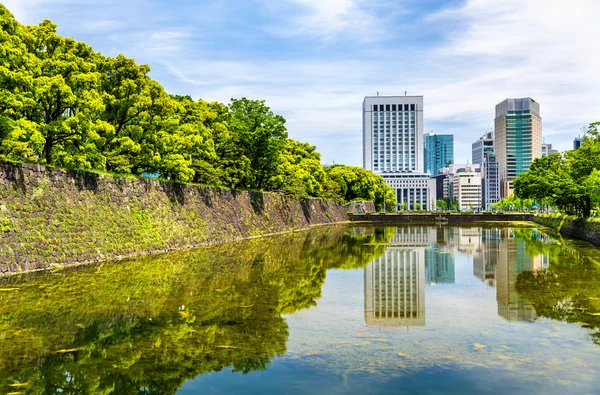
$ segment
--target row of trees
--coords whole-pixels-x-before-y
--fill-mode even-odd
[[[533,199],[540,204],[552,206],[567,214],[581,216],[585,218],[589,217],[592,209],[600,203],[600,121],[590,125],[586,134],[583,138],[581,147],[562,154],[554,154],[541,158],[536,159],[532,164],[528,172],[520,174],[514,181],[514,189],[516,197],[523,199]]]
[[[535,203],[534,199],[525,199],[519,198],[514,194],[495,203],[491,205],[494,210],[507,211],[519,211],[528,210],[532,209]]]
[[[395,205],[395,196],[382,178],[362,169],[344,166],[323,167],[314,146],[289,139],[283,116],[274,114],[262,100],[234,99],[227,105],[168,94],[159,83],[148,76],[150,68],[122,55],[113,58],[103,56],[84,43],[57,35],[56,25],[47,20],[36,26],[20,25],[6,8],[0,4],[0,160],[30,162],[76,169],[88,169],[137,175],[152,174],[175,181],[199,183],[219,187],[279,191],[302,197],[314,197],[374,200],[380,207],[385,199],[389,206]]]

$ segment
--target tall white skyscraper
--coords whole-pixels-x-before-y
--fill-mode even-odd
[[[423,142],[423,96],[366,96],[363,102],[363,167],[381,175],[385,180],[396,192],[398,203],[403,208],[413,210],[430,208],[429,195],[428,174],[424,173]]]
[[[423,172],[423,96],[366,96],[363,102],[363,167],[376,173],[406,171],[416,171]]]

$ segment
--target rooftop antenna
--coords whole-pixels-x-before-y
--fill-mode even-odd
[[[405,96],[407,96],[407,91],[405,91]]]
[[[379,91],[377,91],[377,96],[379,96]]]

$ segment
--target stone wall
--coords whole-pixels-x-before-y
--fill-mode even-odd
[[[582,219],[572,220],[573,219],[555,218],[537,215],[532,219],[535,222],[559,232],[563,235],[572,238],[574,238],[586,241],[596,246],[600,246],[600,223],[588,221]]]
[[[346,210],[339,202],[312,199],[305,201],[277,194],[229,190],[135,178],[124,178],[37,166],[0,163],[0,275],[4,274],[48,268],[56,266],[109,260],[180,249],[238,239],[296,230],[313,225],[347,221]]]

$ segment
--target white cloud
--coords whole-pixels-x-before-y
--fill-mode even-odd
[[[548,142],[555,142],[562,148],[569,148],[568,142],[578,133],[581,125],[599,119],[600,97],[597,93],[600,89],[600,54],[596,40],[600,35],[600,25],[596,22],[600,14],[600,2],[593,0],[575,0],[568,2],[557,0],[505,0],[501,1],[469,0],[464,6],[457,9],[443,11],[430,19],[434,24],[450,20],[459,26],[446,44],[433,51],[431,57],[440,63],[446,59],[462,69],[458,76],[449,81],[432,78],[433,83],[424,90],[430,104],[428,115],[440,120],[469,119],[474,123],[484,124],[486,119],[492,122],[494,105],[507,97],[532,97],[541,103],[544,131]]]
[[[302,36],[316,38],[331,43],[341,39],[351,38],[360,41],[372,41],[381,36],[384,31],[385,22],[376,13],[377,9],[364,0],[286,0],[282,1],[258,0],[260,2],[272,8],[282,22],[269,30],[283,36]],[[384,0],[381,4],[386,4]]]

